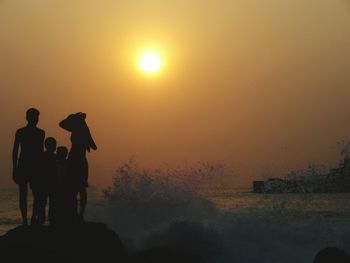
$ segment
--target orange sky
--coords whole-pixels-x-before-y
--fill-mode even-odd
[[[275,176],[312,162],[336,165],[339,156],[334,148],[338,140],[350,138],[350,4],[345,0],[266,0],[208,1],[190,0],[116,1],[108,0],[92,1],[0,0],[0,118],[2,122],[0,133],[0,185],[10,182],[11,151],[15,129],[24,125],[24,114],[27,107],[35,106],[41,110],[40,127],[47,131],[47,135],[56,137],[61,144],[69,145],[69,135],[58,127],[58,122],[71,112],[83,111],[88,113],[88,121],[100,150],[89,155],[92,184],[107,183],[116,165],[134,155],[146,166],[179,165],[200,160],[224,163],[237,172],[231,181],[237,185],[249,185],[252,179],[263,178],[269,171]],[[141,75],[133,63],[137,50],[153,45],[162,50],[167,64],[159,76],[151,79]]]

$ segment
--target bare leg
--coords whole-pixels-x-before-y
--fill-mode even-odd
[[[31,225],[35,225],[38,224],[38,217],[40,205],[40,195],[38,193],[38,186],[32,184],[31,188],[32,188],[33,199],[32,216],[31,221]]]
[[[27,225],[28,224],[27,219],[27,198],[28,190],[27,183],[23,183],[19,184],[19,203],[22,219],[22,223],[23,225]]]
[[[46,210],[47,198],[48,198],[47,194],[43,188],[41,187],[40,199],[38,211],[38,224],[41,225],[45,224],[46,216]]]
[[[87,199],[87,194],[86,187],[82,187],[80,190],[79,195],[80,193],[80,213],[79,215],[80,219],[84,221],[85,207],[86,209]]]

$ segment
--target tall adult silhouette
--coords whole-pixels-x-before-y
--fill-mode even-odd
[[[69,153],[67,164],[68,169],[68,173],[72,180],[73,184],[73,189],[75,189],[75,198],[79,193],[80,197],[80,207],[78,215],[81,220],[84,221],[84,215],[87,202],[87,193],[86,189],[88,186],[88,162],[86,156],[86,152],[90,152],[90,149],[96,150],[97,147],[92,137],[88,126],[86,122],[86,114],[80,112],[78,113],[69,115],[68,117],[59,123],[60,127],[70,132],[71,132],[71,141],[72,145],[71,149]]]
[[[22,219],[22,224],[27,226],[27,206],[28,184],[29,184],[32,190],[34,198],[33,203],[33,211],[31,220],[31,224],[35,224],[37,222],[38,208],[40,201],[40,193],[38,193],[37,182],[40,178],[43,152],[43,146],[45,135],[44,130],[38,128],[37,126],[39,119],[40,112],[34,108],[27,109],[26,115],[27,125],[24,127],[17,130],[15,137],[12,156],[13,158],[13,179],[19,188],[19,203]],[[20,149],[20,154],[18,155]]]

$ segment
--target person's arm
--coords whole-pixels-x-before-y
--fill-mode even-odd
[[[89,138],[91,138],[90,147],[94,150],[96,151],[97,150],[97,146],[94,141],[92,137]]]
[[[73,126],[73,120],[74,114],[70,114],[72,115],[69,115],[66,119],[62,120],[59,124],[60,127],[68,131],[72,132]]]
[[[90,148],[94,149],[92,150],[97,150],[97,148],[96,144],[93,139],[89,128],[85,120],[86,116],[86,114],[85,114],[83,123],[85,131],[87,132],[85,132],[87,143],[87,151],[90,152]]]
[[[45,135],[46,137],[45,131],[42,131],[41,146],[41,150],[42,154],[44,151],[44,147]]]
[[[13,149],[12,155],[13,165],[13,170],[12,175],[13,179],[17,184],[15,176],[16,174],[18,159],[18,155],[20,144],[20,138],[19,133],[17,130],[15,137]]]
[[[97,147],[93,139],[90,131],[88,127],[89,141],[89,148],[90,146],[93,150],[97,150]]]

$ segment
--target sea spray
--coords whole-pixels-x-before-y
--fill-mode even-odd
[[[119,230],[119,234],[130,236],[140,235],[157,227],[175,220],[198,220],[209,219],[217,214],[216,208],[212,202],[203,197],[205,189],[204,181],[209,179],[203,177],[206,175],[210,176],[218,173],[219,168],[202,163],[198,169],[169,169],[165,171],[148,169],[138,169],[136,165],[132,162],[127,162],[120,167],[115,173],[112,186],[104,190],[105,203],[103,208],[106,219],[111,226]],[[202,182],[197,178],[201,176]]]
[[[168,247],[176,249],[182,249],[186,248],[200,252],[211,262],[226,263],[230,262],[245,263],[263,262],[270,263],[278,263],[311,262],[316,253],[321,249],[328,246],[335,246],[345,249],[350,248],[349,210],[346,206],[347,195],[293,195],[289,194],[273,195],[258,195],[246,193],[233,194],[230,199],[237,197],[255,198],[257,201],[254,206],[238,208],[224,211],[217,209],[211,199],[203,193],[203,189],[187,182],[179,182],[187,176],[191,176],[188,169],[181,169],[173,170],[169,173],[160,170],[138,169],[131,162],[123,165],[117,170],[111,187],[104,190],[104,199],[96,203],[90,209],[90,218],[108,223],[123,239],[126,244],[135,251],[140,251],[154,247]],[[334,203],[344,205],[335,209],[341,212],[323,211],[330,208],[328,203],[334,199]],[[320,203],[317,207],[318,200],[324,200]],[[202,182],[201,187],[208,184]]]

